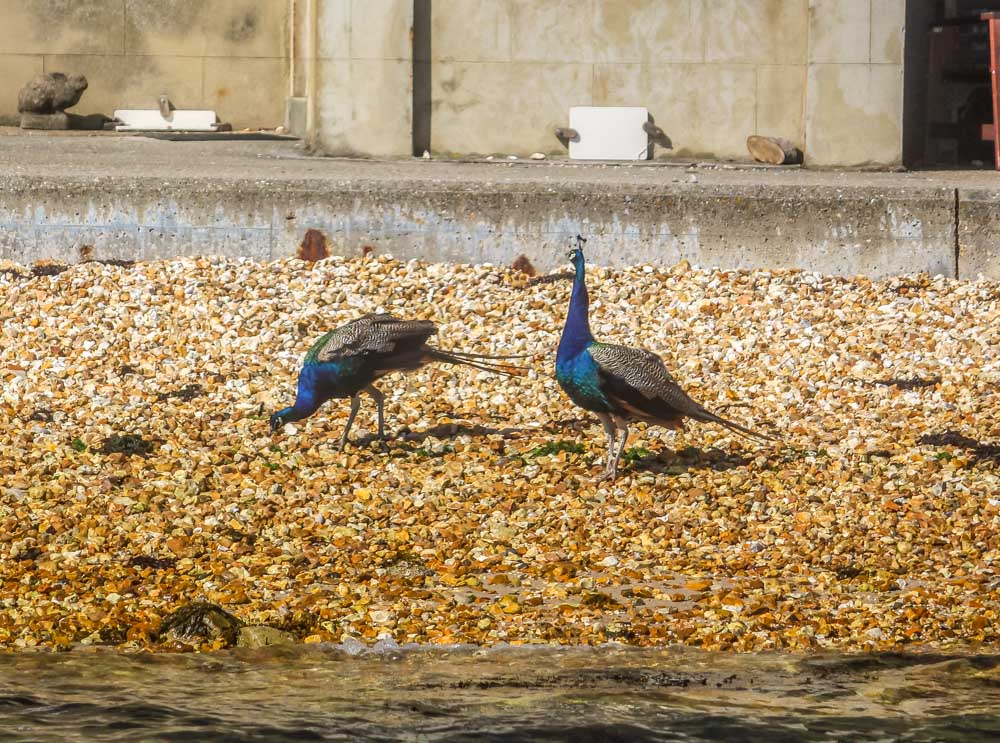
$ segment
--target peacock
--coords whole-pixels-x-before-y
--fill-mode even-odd
[[[609,439],[606,472],[596,481],[615,480],[629,431],[629,422],[640,421],[676,430],[682,429],[684,418],[720,424],[742,435],[762,440],[773,440],[771,436],[754,431],[715,415],[689,397],[674,380],[658,356],[647,350],[597,342],[589,328],[589,302],[585,279],[584,238],[577,236],[577,247],[568,254],[576,272],[566,321],[557,351],[556,378],[562,388],[575,404],[597,414]],[[616,451],[616,438],[620,430],[622,434]]]
[[[522,372],[522,368],[501,362],[522,356],[493,356],[441,350],[427,344],[428,339],[438,333],[435,323],[425,320],[403,320],[388,314],[367,314],[325,334],[314,343],[307,353],[299,374],[295,404],[273,414],[270,419],[271,430],[275,431],[284,425],[310,416],[326,401],[336,398],[350,398],[350,413],[338,447],[343,450],[347,442],[350,429],[360,406],[360,393],[365,392],[376,402],[379,440],[385,440],[384,419],[384,394],[373,385],[376,380],[393,372],[414,370],[432,362],[467,365],[477,369],[512,376]]]

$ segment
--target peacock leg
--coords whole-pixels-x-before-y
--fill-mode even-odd
[[[623,454],[629,433],[627,422],[623,420],[615,421],[622,427],[622,435],[614,461],[612,480],[616,479],[618,464]]]
[[[614,478],[613,469],[617,429],[611,416],[606,413],[599,413],[597,414],[603,425],[606,434],[608,438],[608,450],[604,474],[595,481],[599,483],[609,478]]]
[[[368,395],[375,401],[377,408],[378,434],[378,438],[383,441],[386,439],[384,427],[384,402],[385,396],[373,385],[369,385],[365,389]]]
[[[343,451],[346,445],[348,439],[348,435],[360,406],[360,399],[357,395],[351,396],[350,411],[349,416],[343,433],[339,443],[339,450]]]

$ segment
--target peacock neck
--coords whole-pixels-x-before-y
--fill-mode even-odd
[[[589,325],[589,301],[585,278],[585,266],[581,259],[576,266],[576,272],[569,307],[565,324],[558,349],[557,358],[572,358],[579,354],[594,340]]]
[[[285,420],[289,422],[303,419],[313,414],[324,400],[319,399],[318,391],[316,387],[318,381],[314,365],[307,363],[300,372],[296,397],[294,405],[284,411],[286,415]]]
[[[286,422],[292,422],[304,419],[310,416],[320,407],[311,400],[305,401],[297,397],[295,404],[284,411],[283,417]]]

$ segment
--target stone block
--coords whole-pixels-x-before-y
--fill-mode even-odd
[[[203,227],[194,227],[190,232],[190,254],[199,256],[218,255],[235,257],[244,256],[260,260],[269,260],[271,253],[271,230],[267,228]]]
[[[959,259],[958,278],[972,280],[982,277],[996,281],[1000,279],[1000,191],[985,189],[960,189],[959,194]]]
[[[871,0],[809,0],[809,63],[868,63],[871,59]]]
[[[284,55],[287,0],[214,0],[210,3],[199,3],[188,0],[162,0],[156,3],[145,0],[125,0],[125,49],[127,54],[144,55],[269,57],[276,58]]]
[[[4,224],[0,222],[0,260],[10,260],[27,265],[32,261],[36,251],[35,227],[31,224],[19,223]]]
[[[809,65],[806,116],[806,163],[816,165],[899,164],[902,158],[903,65],[833,64]]]
[[[0,48],[5,54],[123,54],[124,17],[122,0],[93,0],[68,2],[64,0],[3,0],[3,22],[0,26]]]
[[[533,0],[529,2],[511,2],[511,57],[514,61],[550,63],[560,62],[569,63],[590,62],[594,60],[594,18],[596,11],[596,0]]]
[[[176,1],[152,2],[145,0],[125,0],[124,46],[126,54],[140,56],[154,55],[198,57],[206,54],[208,47],[205,26],[206,3]]]
[[[205,58],[204,65],[205,103],[207,108],[216,110],[221,120],[232,124],[235,128],[256,127],[275,128],[284,122],[284,92],[287,88],[287,61],[281,59],[259,58],[229,58]]]
[[[48,57],[45,62],[49,69],[71,70],[85,75],[89,82],[89,88],[80,108],[80,113],[99,112],[110,114],[117,108],[156,108],[159,95],[166,94],[177,108],[202,108],[204,104],[202,94],[202,59],[188,57],[60,55]]]
[[[321,151],[330,155],[408,156],[412,154],[412,64],[407,61],[383,60],[321,60],[317,66],[319,98],[317,108],[319,137],[316,144]]]
[[[138,228],[133,224],[95,226],[52,222],[35,225],[37,243],[37,252],[33,260],[51,259],[71,263],[79,261],[84,254],[97,259],[134,259],[137,253],[138,237]]]
[[[761,65],[757,69],[756,128],[758,134],[787,138],[801,148],[805,140],[805,122],[803,114],[805,101],[807,69],[807,65]]]
[[[486,2],[479,0],[434,0],[432,7],[432,56],[435,61],[480,62],[494,62],[511,60],[511,4],[505,0]]]
[[[350,58],[355,59],[386,60],[412,60],[412,49],[413,3],[396,0],[351,0]]]
[[[595,2],[591,25],[592,43],[590,60],[601,62],[662,64],[670,62],[702,62],[705,56],[705,36],[701,31],[703,14],[699,5],[688,0],[613,0],[609,2]]]
[[[288,0],[212,0],[203,4],[206,8],[204,26],[204,32],[207,45],[205,56],[212,57],[266,58],[270,59],[283,58],[287,55],[287,31]]]
[[[642,105],[648,108],[655,121],[671,139],[674,147],[672,155],[696,157],[711,156],[746,159],[746,137],[754,130],[756,73],[754,67],[743,65],[715,65],[676,64],[672,65],[595,65],[594,105]]]
[[[47,114],[27,113],[21,113],[20,128],[24,129],[45,130],[67,130],[70,128],[69,123],[69,116],[64,112]]]
[[[305,138],[307,131],[308,99],[304,97],[287,97],[285,103],[285,117],[284,124],[290,134],[301,138]]]
[[[872,4],[871,21],[871,48],[870,59],[872,63],[895,64],[903,64],[903,58],[906,5],[905,0],[871,0]]]
[[[808,32],[808,14],[805,0],[705,0],[698,26],[705,37],[705,60],[712,63],[802,64],[806,59]]]
[[[351,58],[351,0],[314,0],[318,2],[317,11],[317,57],[323,59],[338,59],[345,60]],[[305,37],[307,31],[304,13],[300,23],[302,50],[307,48]]]
[[[565,151],[552,133],[555,127],[567,124],[569,108],[574,105],[586,105],[591,99],[592,65],[577,64],[494,63],[442,63],[435,66],[432,95],[434,115],[432,130],[432,148],[435,152],[529,154],[535,151],[552,152]]]

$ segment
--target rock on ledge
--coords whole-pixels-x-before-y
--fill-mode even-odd
[[[18,99],[18,112],[22,114],[21,127],[25,129],[64,130],[70,128],[70,118],[64,110],[77,104],[88,87],[88,80],[83,75],[70,75],[56,72],[38,75],[21,89]]]

